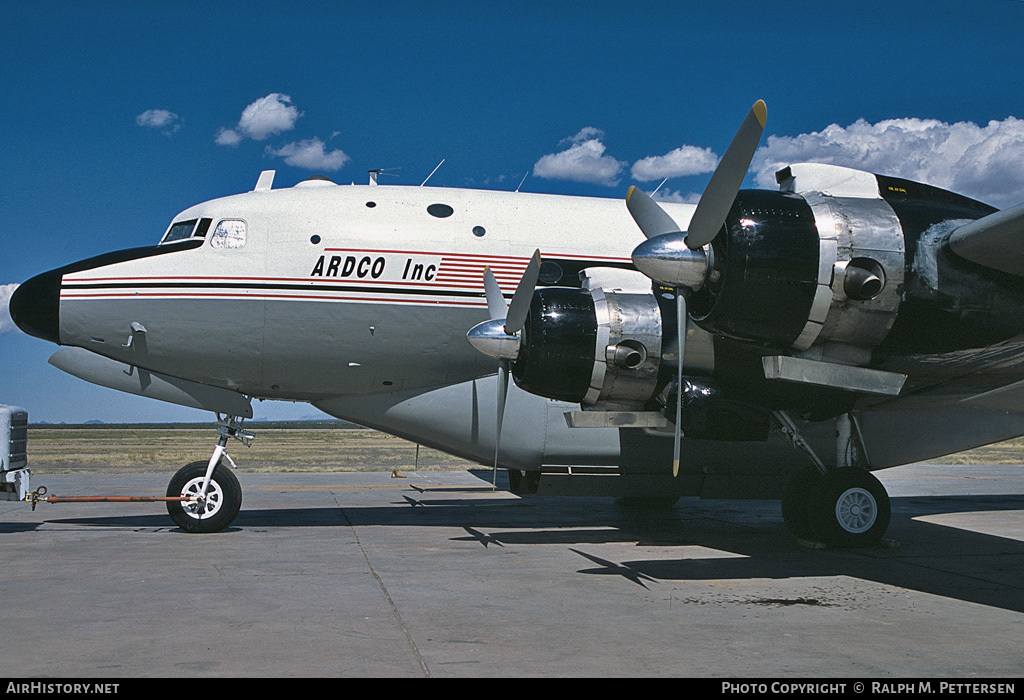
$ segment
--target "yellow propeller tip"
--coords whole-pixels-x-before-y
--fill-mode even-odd
[[[626,199],[627,203],[628,203],[631,196],[636,187],[635,185],[631,185],[628,190],[627,193]]]
[[[766,122],[767,112],[766,104],[763,100],[759,100],[753,105],[752,109],[762,128],[765,126]]]

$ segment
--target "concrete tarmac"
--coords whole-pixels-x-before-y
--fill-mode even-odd
[[[420,472],[393,479],[390,473],[240,473],[244,502],[234,525],[219,534],[188,535],[175,527],[162,504],[29,504],[0,502],[0,588],[3,622],[1,678],[294,677],[551,677],[918,678],[1019,677],[1024,675],[1024,466],[914,466],[878,472],[892,495],[893,517],[884,547],[841,551],[805,547],[788,535],[776,502],[682,500],[670,511],[643,514],[624,509],[611,499],[521,497],[490,489],[490,473]],[[32,475],[52,495],[162,495],[170,475]]]

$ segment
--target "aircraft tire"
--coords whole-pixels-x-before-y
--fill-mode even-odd
[[[190,533],[209,533],[221,531],[234,520],[241,506],[242,494],[240,485],[234,474],[221,461],[215,468],[212,476],[206,509],[201,515],[191,511],[180,502],[167,502],[168,513],[177,525],[183,530]],[[209,463],[204,461],[196,461],[185,466],[175,473],[168,486],[167,496],[182,496],[199,492]]]
[[[814,494],[818,488],[822,478],[821,474],[815,466],[805,468],[794,474],[786,488],[781,501],[782,517],[789,531],[796,537],[802,539],[808,539],[815,536],[814,525],[811,520],[810,509],[810,504]]]
[[[837,469],[823,476],[810,495],[809,512],[810,537],[836,547],[856,547],[869,546],[877,543],[888,528],[891,514],[890,500],[884,487],[874,475],[863,469],[850,467]]]

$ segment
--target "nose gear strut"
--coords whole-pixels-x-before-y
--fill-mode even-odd
[[[242,497],[240,484],[228,466],[237,469],[226,448],[229,439],[236,440],[249,447],[255,436],[242,428],[244,420],[236,416],[223,416],[217,413],[219,439],[208,462],[196,462],[186,465],[174,475],[168,487],[167,497],[188,497],[180,501],[168,500],[167,509],[175,523],[185,531],[195,533],[217,532],[230,525],[239,511]]]

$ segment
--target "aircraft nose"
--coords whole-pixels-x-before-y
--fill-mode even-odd
[[[54,343],[59,345],[59,303],[62,274],[59,270],[53,270],[36,276],[26,281],[17,288],[9,300],[9,310],[12,319],[21,330],[28,334]]]

